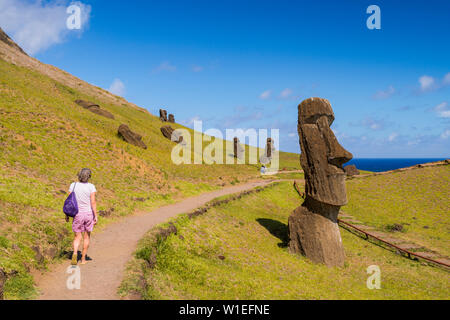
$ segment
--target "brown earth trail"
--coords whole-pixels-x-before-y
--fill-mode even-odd
[[[145,214],[139,214],[124,218],[108,226],[98,234],[94,233],[91,239],[91,247],[87,255],[93,259],[85,265],[79,265],[81,270],[81,290],[69,290],[66,286],[66,282],[69,276],[66,271],[70,264],[69,260],[53,265],[48,272],[36,277],[36,283],[40,292],[39,300],[107,300],[118,299],[117,290],[121,282],[125,266],[136,248],[138,242],[149,229],[179,214],[187,213],[218,197],[268,185],[274,181],[257,181],[225,188],[186,199],[180,202],[162,207]]]

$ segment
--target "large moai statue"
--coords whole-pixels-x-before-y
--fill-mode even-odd
[[[175,123],[175,119],[173,114],[169,114],[168,121],[168,122],[173,123]]]
[[[314,262],[326,264],[328,266],[343,266],[345,259],[344,250],[337,221],[338,214],[341,206],[347,203],[345,184],[345,172],[342,166],[354,156],[340,145],[330,127],[335,118],[329,101],[321,98],[309,98],[301,103],[298,107],[298,130],[301,149],[300,162],[305,174],[305,191],[306,197],[304,203],[293,211],[288,221],[290,242],[289,247],[291,252],[301,253]]]
[[[160,115],[160,119],[162,122],[166,122],[168,121],[167,116],[167,111],[163,109],[160,109],[159,111]]]

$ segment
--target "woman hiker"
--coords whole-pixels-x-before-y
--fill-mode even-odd
[[[90,234],[93,230],[95,224],[97,224],[98,218],[96,204],[96,189],[94,185],[88,182],[91,177],[92,173],[90,169],[84,168],[79,172],[78,177],[79,182],[72,183],[69,189],[69,194],[75,191],[75,196],[78,206],[78,214],[73,218],[72,229],[75,235],[73,246],[72,265],[77,265],[78,252],[78,248],[83,237],[83,247],[81,263],[82,265],[86,264],[86,256],[90,240]],[[69,217],[66,215],[66,222],[69,222]]]

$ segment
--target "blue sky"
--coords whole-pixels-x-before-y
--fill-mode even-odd
[[[192,119],[202,119],[204,128],[280,128],[280,150],[299,152],[298,138],[296,130],[297,106],[302,100],[312,96],[328,98],[337,117],[332,127],[341,143],[357,157],[450,157],[450,1],[365,1],[361,0],[329,1],[81,1],[85,16],[82,31],[66,31],[60,25],[65,16],[49,13],[70,5],[69,1],[0,0],[0,8],[28,13],[23,15],[0,14],[0,26],[38,59],[61,68],[93,84],[115,92],[156,114],[160,106],[175,114],[177,120],[191,127]],[[381,30],[368,30],[366,8],[373,3],[381,8]]]

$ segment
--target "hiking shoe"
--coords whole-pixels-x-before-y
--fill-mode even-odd
[[[77,255],[78,257],[77,253],[74,253],[72,256],[71,265],[77,265]]]

